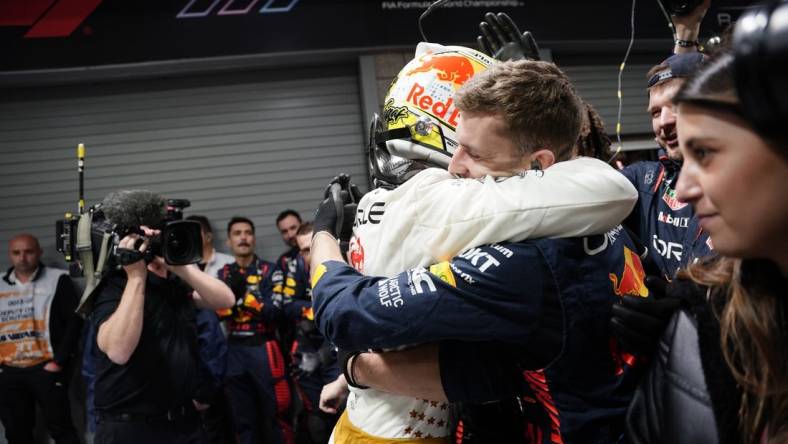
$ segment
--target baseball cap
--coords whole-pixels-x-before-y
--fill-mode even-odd
[[[668,65],[668,68],[658,72],[649,78],[647,89],[655,85],[671,78],[686,78],[696,71],[704,59],[703,54],[696,52],[691,53],[673,54],[661,63]]]

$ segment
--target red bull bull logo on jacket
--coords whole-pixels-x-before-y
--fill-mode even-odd
[[[649,293],[644,281],[645,273],[640,258],[629,248],[625,247],[624,250],[625,259],[624,268],[620,278],[613,273],[609,273],[609,277],[613,285],[614,293],[619,296],[627,295],[647,297]]]

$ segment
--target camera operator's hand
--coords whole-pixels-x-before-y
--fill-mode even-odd
[[[672,15],[671,18],[675,28],[675,39],[688,42],[698,42],[700,30],[700,26],[703,19],[710,6],[711,0],[705,0],[689,13],[682,15]],[[674,47],[674,53],[681,53],[694,52],[698,51],[698,46],[682,46],[677,43]]]
[[[142,238],[139,234],[131,233],[120,240],[118,244],[118,253],[120,257],[120,261],[129,279],[136,278],[140,278],[144,280],[147,272],[147,267],[144,258],[144,254],[148,247],[149,243],[148,238]]]
[[[645,283],[649,290],[649,296],[645,298],[637,296],[623,295],[619,304],[614,304],[612,308],[611,328],[618,342],[624,350],[642,356],[647,356],[653,354],[657,344],[674,312],[681,307],[681,299],[668,296],[667,282],[659,276],[646,276]]]
[[[324,195],[325,199],[321,203],[317,210],[313,224],[315,233],[322,231],[327,232],[342,242],[348,242],[352,234],[352,229],[358,203],[362,196],[361,192],[355,184],[350,183],[350,176],[344,173],[335,177],[329,184]]]
[[[482,51],[500,61],[529,59],[534,60],[540,60],[538,45],[530,32],[526,31],[521,34],[519,29],[510,17],[504,13],[494,14],[489,12],[485,14],[485,21],[480,23],[479,28],[482,35],[477,36],[477,43]]]

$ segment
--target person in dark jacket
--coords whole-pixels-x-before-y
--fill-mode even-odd
[[[707,230],[720,257],[691,265],[667,293],[684,298],[686,308],[672,318],[654,364],[635,397],[628,414],[627,434],[630,442],[713,443],[788,443],[788,301],[784,298],[788,275],[788,205],[784,180],[788,172],[788,133],[783,125],[788,118],[785,96],[776,96],[768,91],[786,87],[784,78],[764,76],[758,85],[747,74],[773,72],[766,60],[786,60],[785,43],[788,30],[783,22],[768,19],[788,12],[788,1],[742,18],[734,34],[734,53],[724,52],[708,62],[677,92],[679,145],[685,157],[676,197],[693,205],[702,228]],[[751,48],[770,48],[752,57]],[[762,47],[762,35],[770,42]]]
[[[229,309],[219,311],[220,318],[225,321],[228,333],[227,373],[225,383],[233,424],[241,444],[247,444],[261,442],[292,443],[292,427],[288,418],[291,398],[284,359],[275,333],[282,316],[281,302],[275,300],[272,285],[273,264],[260,258],[254,253],[255,243],[255,226],[251,220],[236,216],[229,221],[227,226],[228,242],[236,261],[226,265],[218,272],[219,278],[231,288],[235,297],[235,305]]]
[[[702,1],[688,14],[672,17],[675,26],[676,38],[674,54],[650,69],[647,75],[647,85],[649,100],[647,109],[650,114],[655,140],[659,146],[658,161],[638,162],[625,168],[621,171],[639,191],[639,202],[625,223],[640,239],[643,244],[648,246],[650,259],[657,267],[662,279],[672,280],[680,265],[690,263],[695,259],[708,255],[712,249],[712,244],[707,242],[708,234],[699,229],[693,218],[692,206],[676,198],[676,183],[679,178],[683,157],[678,145],[676,130],[676,116],[672,98],[684,81],[698,68],[704,57],[697,49],[699,45],[697,41],[701,22],[709,6],[710,1]]]

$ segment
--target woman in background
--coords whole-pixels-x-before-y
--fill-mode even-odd
[[[738,429],[742,442],[788,442],[788,343],[786,339],[788,255],[788,142],[788,129],[767,137],[758,134],[742,111],[733,78],[733,55],[723,54],[708,65],[677,94],[679,139],[685,162],[677,188],[679,199],[693,204],[702,228],[710,233],[716,251],[723,257],[718,260],[688,268],[686,275],[695,282],[707,287],[713,305],[722,305],[719,315],[722,354],[741,392]]]
[[[635,397],[628,413],[628,437],[631,442],[679,442],[788,443],[788,190],[788,127],[775,128],[767,134],[756,130],[742,107],[734,78],[734,56],[729,53],[721,53],[707,63],[685,83],[673,101],[678,105],[677,128],[680,146],[685,159],[677,187],[678,199],[693,204],[701,227],[709,233],[719,257],[695,263],[681,273],[668,292],[685,300],[685,308],[671,320],[652,367]]]

